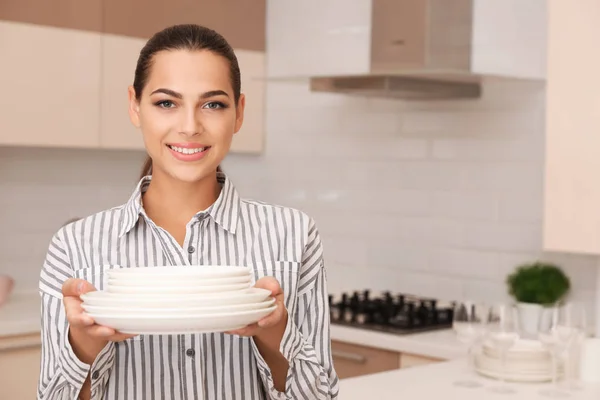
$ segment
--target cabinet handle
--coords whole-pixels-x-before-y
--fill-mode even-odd
[[[335,350],[332,351],[332,356],[336,358],[338,358],[357,363],[362,364],[366,363],[367,359],[365,356],[359,354],[341,351]]]
[[[402,46],[406,44],[404,39],[399,39],[391,41],[391,44],[395,46]]]

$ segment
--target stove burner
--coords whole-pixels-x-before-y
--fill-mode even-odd
[[[383,293],[382,297],[370,298],[370,290],[364,290],[361,295],[357,290],[350,296],[343,292],[340,301],[336,303],[333,295],[329,296],[330,315],[332,324],[396,334],[405,334],[422,332],[441,329],[447,329],[452,327],[453,313],[453,303],[446,306],[439,306],[437,300],[421,298],[412,295],[400,294],[394,296],[388,291]]]

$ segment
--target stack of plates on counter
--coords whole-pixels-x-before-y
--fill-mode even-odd
[[[168,267],[152,267],[113,269],[108,271],[105,290],[87,293],[81,296],[83,309],[99,324],[113,328],[120,332],[130,334],[169,334],[221,332],[242,328],[258,321],[272,312],[276,307],[270,291],[252,287],[252,277],[248,268],[231,266],[170,266]]]
[[[553,373],[552,368],[552,361],[550,353],[541,342],[535,340],[519,339],[516,343],[506,354],[506,372],[505,376],[506,380],[516,382],[544,382],[552,380]],[[481,352],[475,356],[475,367],[477,372],[485,376],[497,379],[501,379],[504,374],[502,363],[501,353],[494,345],[492,341],[487,341],[483,343]],[[562,374],[562,367],[559,365],[559,374]]]

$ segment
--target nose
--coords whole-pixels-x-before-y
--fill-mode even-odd
[[[190,107],[185,109],[181,113],[179,133],[189,136],[194,136],[202,133],[204,129],[201,122],[197,116],[195,108]]]

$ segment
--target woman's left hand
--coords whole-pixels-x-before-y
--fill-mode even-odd
[[[229,334],[243,336],[258,336],[262,334],[267,334],[268,332],[284,330],[287,323],[288,314],[284,302],[284,294],[278,281],[272,277],[263,277],[256,282],[254,287],[270,290],[275,300],[276,309],[271,313],[256,323],[237,330],[225,332]]]

